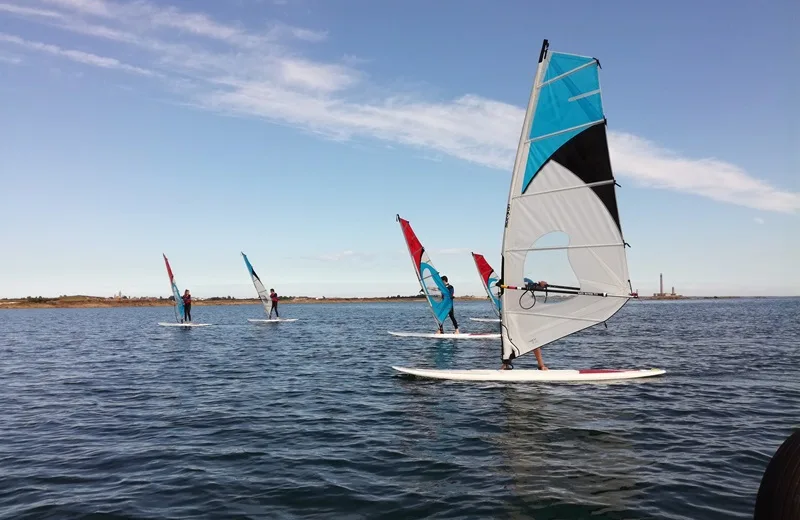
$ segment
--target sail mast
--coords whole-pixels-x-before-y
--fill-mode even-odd
[[[615,184],[609,158],[598,71],[599,63],[594,58],[563,53],[549,52],[549,42],[544,40],[517,150],[505,219],[501,273],[502,331],[502,359],[507,361],[590,326],[603,322],[619,310],[630,297],[627,265],[614,188]],[[543,310],[536,306],[536,292],[543,289],[525,279],[526,259],[538,251],[565,249],[580,286],[552,285],[552,291],[573,296],[570,300]],[[571,241],[564,247],[537,248],[536,243],[541,237],[556,232],[566,233]]]

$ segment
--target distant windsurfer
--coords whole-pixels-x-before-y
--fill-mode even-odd
[[[192,322],[191,315],[191,304],[192,302],[190,292],[187,288],[182,297],[184,308],[184,322]]]
[[[526,284],[525,289],[529,291],[540,290],[546,290],[548,283],[544,281],[533,282],[526,278]],[[548,370],[548,367],[544,364],[542,356],[540,351],[541,347],[535,349],[533,351],[537,360],[539,370]],[[512,352],[512,357],[507,360],[503,360],[500,370],[509,370],[513,369],[511,362],[514,357]],[[498,282],[498,286],[503,283]]]
[[[455,335],[460,333],[456,319],[454,315],[454,307],[452,303],[454,296],[454,288],[449,282],[447,276],[442,276],[441,279],[444,282],[445,286],[449,293],[451,300],[451,308],[448,315],[452,323],[455,330]],[[438,334],[443,334],[443,324],[440,324],[439,327]]]
[[[272,319],[272,312],[274,311],[277,319],[279,317],[278,310],[278,306],[279,298],[277,294],[274,289],[270,289],[270,293],[271,307],[269,315],[269,319]]]

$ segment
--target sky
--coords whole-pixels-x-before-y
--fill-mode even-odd
[[[611,153],[632,284],[642,295],[656,292],[660,272],[668,286],[685,295],[800,295],[800,104],[797,99],[800,3],[794,1],[624,2],[440,1],[300,0],[0,0],[0,297],[70,294],[152,296],[171,294],[161,255],[168,255],[179,285],[199,297],[256,295],[239,253],[244,250],[266,284],[284,295],[367,296],[416,293],[419,288],[395,215],[409,220],[437,268],[451,280],[458,295],[483,293],[469,251],[481,252],[498,269],[511,170],[542,39],[548,38],[551,50],[598,57]],[[567,264],[563,256],[560,267],[541,264],[533,277],[552,281]]]

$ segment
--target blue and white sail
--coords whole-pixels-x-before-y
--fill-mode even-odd
[[[499,278],[493,269],[488,263],[483,255],[473,252],[472,255],[482,283],[492,303],[492,307],[496,315],[499,317],[502,306],[499,289],[497,285]]]
[[[441,327],[453,307],[453,301],[449,291],[439,273],[433,265],[427,253],[411,227],[409,221],[403,219],[397,215],[397,220],[400,224],[421,288],[431,308],[438,326]]]
[[[625,248],[615,196],[615,183],[610,162],[599,78],[599,63],[595,58],[549,51],[549,44],[544,40],[532,91],[527,108],[516,156],[506,213],[502,255],[502,358],[509,360],[583,329],[604,322],[621,308],[631,296]],[[551,305],[536,305],[536,285],[524,282],[527,274],[537,280],[536,256],[540,251],[565,249],[580,286],[562,286],[552,279],[548,291],[575,295],[566,301]],[[538,240],[555,231],[569,235],[569,245],[561,247],[535,247]],[[533,271],[526,274],[526,259]]]
[[[243,258],[256,290],[264,308],[265,312],[269,315],[270,307],[271,303],[269,293],[261,281],[248,259],[246,255],[242,251]]]
[[[169,278],[174,300],[174,306],[176,321],[180,323],[182,321],[184,314],[184,304],[168,260],[164,253],[162,255],[164,259]]]

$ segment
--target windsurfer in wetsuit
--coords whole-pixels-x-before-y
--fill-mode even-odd
[[[448,315],[454,327],[456,335],[460,333],[457,322],[454,315],[454,307],[451,302],[451,308]],[[447,276],[442,276],[441,279],[444,282],[452,301],[454,297],[454,287],[450,284],[449,284]],[[443,326],[444,325],[440,324],[438,333],[440,334],[443,333]]]
[[[275,311],[276,318],[279,318],[278,309],[278,304],[279,298],[277,294],[274,289],[270,289],[270,293],[271,307],[269,315],[269,319],[271,319],[273,310]]]
[[[184,322],[191,322],[191,299],[190,290],[186,289],[182,298],[183,303],[184,307]]]
[[[531,291],[536,290],[545,290],[548,285],[546,281],[532,282],[527,279],[526,289]],[[541,347],[533,350],[537,360],[539,370],[548,370],[548,367],[544,364],[540,349]],[[503,360],[500,370],[510,370],[513,368],[511,362],[514,357],[512,352],[512,357],[507,360]],[[498,282],[499,285],[502,282]]]

